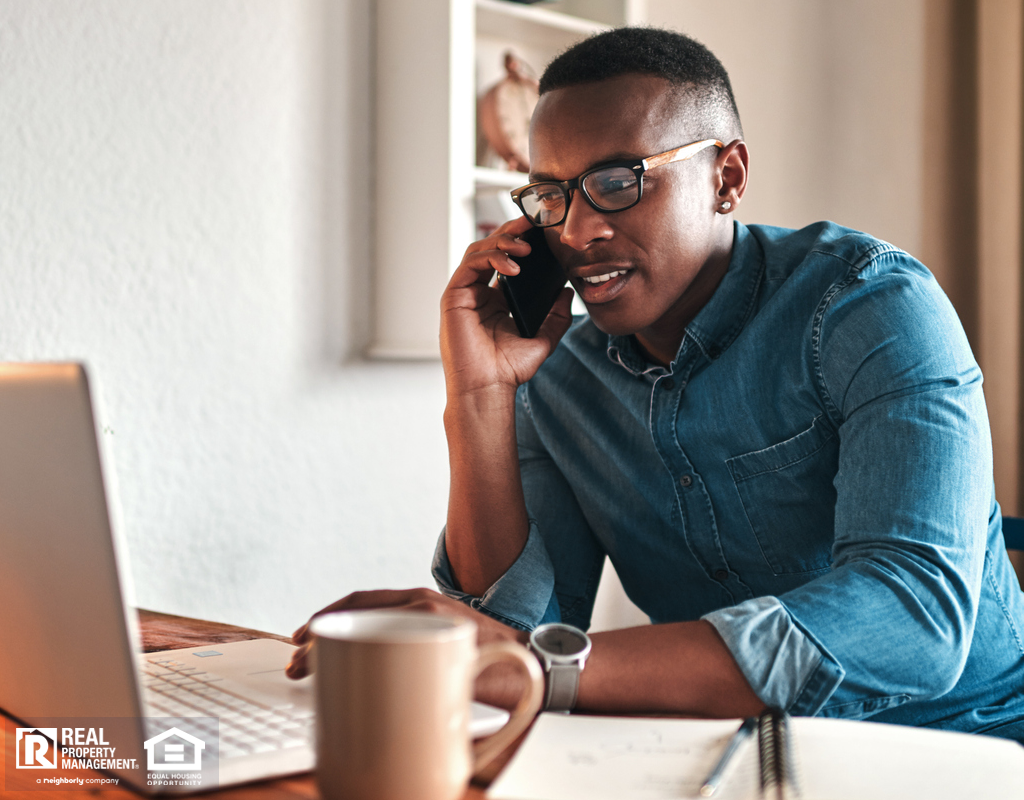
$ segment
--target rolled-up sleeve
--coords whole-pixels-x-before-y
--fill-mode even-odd
[[[952,307],[936,285],[918,266],[877,275],[861,275],[828,299],[816,323],[816,368],[820,392],[840,437],[831,571],[777,597],[758,598],[705,616],[723,638],[755,692],[766,702],[797,713],[861,717],[913,700],[938,697],[954,687],[968,658],[978,608],[987,534],[993,510],[991,444],[980,373]],[[908,259],[904,254],[888,254],[886,258]]]
[[[843,680],[844,670],[830,654],[797,625],[779,600],[773,597],[754,598],[739,605],[713,612],[702,617],[714,626],[740,665],[745,677],[763,702],[772,707],[783,708],[796,715],[813,715],[818,713]]]
[[[434,579],[442,592],[517,628],[531,630],[542,622],[565,622],[585,629],[589,627],[593,603],[605,559],[605,552],[593,534],[568,482],[548,452],[536,430],[529,403],[529,388],[528,384],[519,387],[516,405],[516,431],[521,479],[530,525],[527,542],[515,562],[480,598],[459,591],[447,557],[444,532],[438,542],[432,568]]]
[[[523,630],[531,630],[542,622],[559,621],[558,607],[554,597],[554,571],[535,522],[531,521],[528,539],[518,558],[500,578],[479,598],[458,590],[452,575],[450,563],[447,556],[444,530],[441,535],[435,550],[432,566],[432,574],[441,592],[447,596],[460,601],[508,625]]]

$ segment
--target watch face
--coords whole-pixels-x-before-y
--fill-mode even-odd
[[[587,644],[587,639],[579,633],[566,627],[558,626],[540,632],[537,636],[537,643],[547,652],[560,655],[574,655],[584,650]]]

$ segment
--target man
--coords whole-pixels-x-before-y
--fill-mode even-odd
[[[652,29],[619,29],[588,39],[556,59],[545,72],[531,130],[531,187],[518,192],[524,216],[470,247],[443,296],[441,341],[448,399],[445,418],[452,467],[448,518],[433,570],[445,597],[423,590],[353,594],[331,608],[395,605],[470,615],[481,625],[481,639],[526,639],[536,625],[558,621],[586,629],[604,557],[610,556],[628,593],[656,625],[594,635],[574,706],[589,710],[749,716],[771,705],[799,714],[822,714],[990,733],[1024,741],[1024,602],[1002,545],[981,376],[952,308],[925,267],[891,245],[825,222],[800,231],[737,224],[731,217],[746,191],[748,156],[727,75],[713,54],[687,37]],[[499,291],[489,285],[494,272],[512,275],[529,246],[519,238],[533,223],[544,227],[548,243],[588,308],[589,318],[571,321],[566,290],[533,340],[518,338]],[[305,627],[295,637],[303,643],[290,674],[304,673]]]

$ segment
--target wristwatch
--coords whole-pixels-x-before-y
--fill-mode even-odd
[[[573,626],[560,623],[549,623],[537,627],[532,633],[529,640],[529,648],[538,657],[546,674],[545,711],[571,711],[576,704],[580,675],[591,650],[591,641],[585,632]]]

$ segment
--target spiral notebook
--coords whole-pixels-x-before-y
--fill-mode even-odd
[[[806,800],[949,800],[978,797],[988,800],[1021,800],[1024,796],[1024,746],[1005,739],[859,721],[798,717],[762,717],[758,731],[741,746],[713,800],[753,800],[791,798]],[[515,756],[487,793],[492,800],[674,800],[701,797],[700,790],[742,720],[699,720],[542,714]]]

